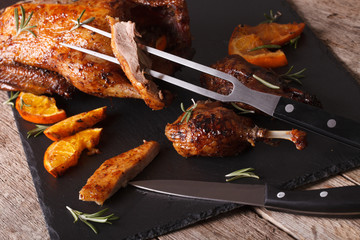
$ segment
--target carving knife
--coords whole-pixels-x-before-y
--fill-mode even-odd
[[[321,109],[286,98],[253,90],[245,86],[237,79],[233,76],[212,68],[148,46],[139,46],[145,51],[149,53],[177,63],[202,72],[231,82],[233,86],[232,92],[228,95],[220,94],[198,86],[161,73],[150,69],[147,70],[149,75],[175,85],[207,97],[224,102],[242,102],[250,105],[260,110],[265,113],[278,119],[296,125],[305,129],[336,140],[356,148],[360,149],[360,123],[354,121],[325,111]],[[64,43],[60,43],[60,45],[67,47],[119,64],[118,60],[112,56],[110,56],[86,49]],[[105,36],[111,38],[111,33],[106,32],[88,25],[84,24],[80,26]]]
[[[351,186],[312,190],[296,190],[284,191],[267,184],[242,184],[198,181],[180,180],[142,180],[129,182],[129,184],[137,188],[158,193],[187,198],[234,203],[268,208],[278,210],[303,214],[322,215],[360,215],[360,186]]]

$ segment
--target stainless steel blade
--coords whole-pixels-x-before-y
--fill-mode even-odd
[[[198,181],[176,180],[146,180],[142,181],[135,181],[128,183],[138,188],[159,193],[182,197],[215,201],[228,202],[241,204],[255,206],[264,206],[265,200],[265,185],[255,184],[257,185],[249,184],[237,184],[229,183],[207,182]]]

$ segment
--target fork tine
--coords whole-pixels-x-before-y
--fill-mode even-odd
[[[169,53],[164,51],[159,50],[155,48],[149,46],[141,45],[140,47],[144,50],[149,53],[168,60],[179,64],[199,71],[213,76],[218,77],[231,82],[234,86],[239,83],[238,79],[230,75],[213,68],[203,65],[175,55]],[[85,28],[95,32],[109,38],[111,38],[111,33],[104,31],[88,25],[86,24],[80,25]],[[76,22],[75,20],[72,21]]]

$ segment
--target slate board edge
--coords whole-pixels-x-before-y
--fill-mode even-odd
[[[227,203],[220,206],[210,209],[206,211],[194,214],[189,215],[185,218],[179,219],[169,223],[137,234],[124,239],[148,239],[160,236],[183,228],[204,220],[211,218],[238,208],[242,207],[242,205],[229,203]]]
[[[217,216],[223,213],[233,210],[242,206],[243,205],[231,204],[225,204],[207,211],[189,215],[185,218],[177,220],[161,226],[130,236],[124,239],[147,239],[152,238],[166,234],[206,219]],[[309,184],[354,168],[360,166],[360,156],[356,157],[336,165],[332,165],[325,168],[320,171],[307,174],[290,180],[281,186],[285,189],[293,189],[302,185]],[[49,234],[51,239],[59,239],[59,236],[53,228],[48,223],[47,215],[51,210],[44,204],[43,200],[44,196],[40,189],[36,180],[39,178],[38,172],[36,168],[30,164],[31,162],[32,150],[26,139],[25,133],[21,132],[21,127],[19,121],[20,118],[14,108],[13,111],[17,127],[18,128],[23,147],[36,190],[39,201]],[[324,51],[330,57],[332,61],[335,61],[341,64],[341,69],[353,78],[353,74],[348,70],[342,61],[334,55],[334,53],[330,47],[326,45],[324,41],[319,39],[313,31],[311,26],[309,30],[314,37],[320,41]],[[301,15],[296,12],[293,4],[286,0],[284,2],[288,5],[291,10],[300,17]]]
[[[288,190],[293,189],[300,186],[316,182],[316,181],[330,177],[353,169],[359,166],[360,166],[360,156],[357,156],[352,158],[347,161],[342,162],[338,164],[331,165],[319,171],[307,174],[304,175],[297,178],[295,178],[281,185],[281,188],[285,190],[290,189]]]
[[[19,131],[20,138],[23,146],[24,151],[32,178],[33,182],[34,183],[39,203],[42,211],[48,231],[49,234],[51,239],[60,239],[60,238],[55,229],[52,228],[49,224],[50,220],[48,217],[48,213],[52,214],[51,213],[51,209],[44,203],[43,198],[44,200],[44,195],[41,189],[39,181],[36,181],[36,179],[40,179],[37,168],[31,164],[33,152],[28,141],[26,140],[27,138],[21,130],[21,125],[19,121],[20,117],[15,108],[13,108],[13,114],[16,121],[16,125]],[[9,95],[10,97],[10,92]]]

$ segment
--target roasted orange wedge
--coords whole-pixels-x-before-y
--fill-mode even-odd
[[[47,128],[44,133],[48,138],[54,141],[57,141],[64,138],[75,134],[76,133],[89,128],[93,126],[97,123],[105,119],[106,115],[106,111],[107,107],[106,106],[94,110],[78,114],[65,119]]]
[[[263,41],[265,45],[271,44],[276,45],[283,45],[301,34],[305,26],[305,23],[291,23],[287,24],[271,23],[263,23],[256,26],[252,26],[244,25],[242,28],[249,34],[255,34]]]
[[[44,155],[44,167],[49,173],[55,177],[62,175],[67,169],[73,166],[77,165],[78,161],[83,150],[88,149],[90,153],[96,152],[95,146],[99,143],[102,128],[94,128],[90,129],[87,129],[65,138],[59,141],[52,143],[47,149]]]
[[[259,66],[269,68],[273,68],[287,65],[288,61],[283,51],[279,50],[274,52],[267,49],[261,49],[250,51],[250,50],[255,48],[259,46],[265,45],[261,39],[257,35],[253,34],[245,35],[235,37],[230,40],[229,49],[229,55],[236,54],[241,56],[250,63]]]
[[[235,28],[229,41],[228,50],[229,55],[236,54],[241,56],[251,63],[262,67],[271,68],[279,67],[287,65],[287,59],[282,50],[272,51],[265,48],[256,50],[252,50],[255,48],[266,45],[278,45],[280,46],[286,43],[300,35],[305,27],[304,23],[283,24],[273,23],[263,23],[256,26],[240,25]]]
[[[16,100],[15,106],[17,110],[23,119],[33,123],[42,124],[52,124],[62,120],[66,118],[66,111],[57,108],[55,99],[53,98],[42,95],[40,96],[29,93],[21,92]]]

